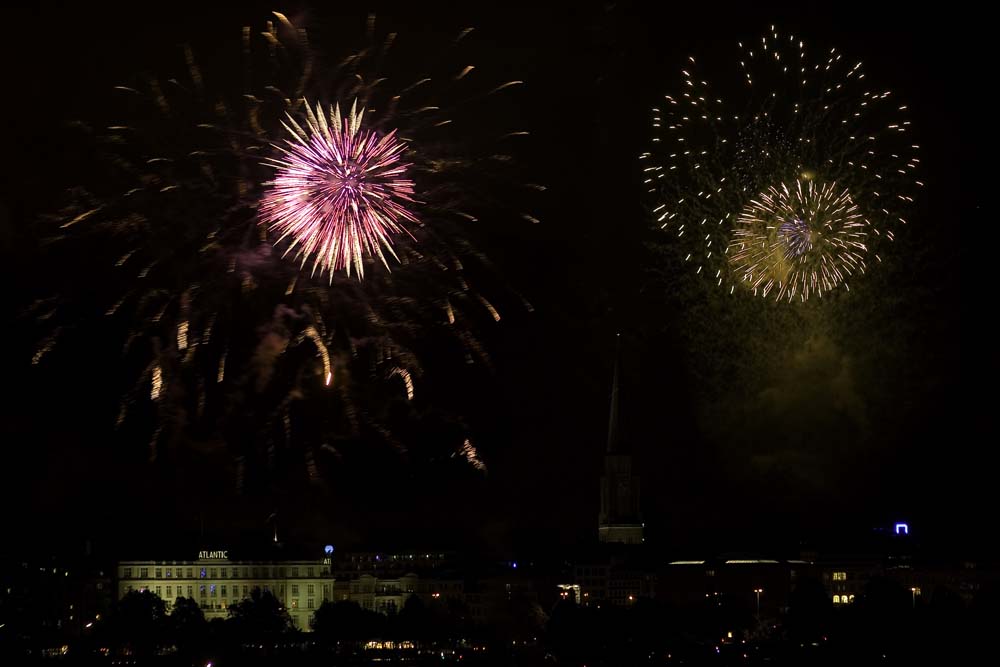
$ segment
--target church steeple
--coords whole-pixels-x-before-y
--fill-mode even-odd
[[[620,403],[621,337],[617,333],[616,337],[614,369],[612,383],[607,446],[605,457],[605,471],[601,481],[601,504],[599,518],[598,535],[600,542],[634,544],[643,543],[643,529],[639,506],[639,481],[632,473],[632,460],[626,448],[622,447],[619,420]]]
[[[620,351],[621,343],[620,332],[616,336],[615,355],[613,376],[610,403],[607,448],[607,453],[613,453],[617,451],[619,434],[618,432],[619,410],[619,381]]]

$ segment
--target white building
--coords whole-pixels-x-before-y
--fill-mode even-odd
[[[258,588],[274,595],[289,613],[295,626],[303,630],[309,630],[312,615],[324,600],[333,600],[333,578],[330,572],[329,559],[289,561],[229,561],[228,551],[201,551],[197,560],[185,561],[122,561],[117,566],[118,600],[131,591],[150,590],[166,602],[169,611],[177,597],[191,598],[198,602],[207,620],[228,617],[228,606],[249,597],[252,590]]]

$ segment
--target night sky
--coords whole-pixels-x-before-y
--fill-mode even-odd
[[[957,80],[967,64],[952,22],[935,13],[838,3],[666,7],[624,2],[547,8],[529,2],[481,10],[332,3],[324,11],[279,7],[308,25],[362,32],[366,14],[374,10],[381,26],[430,41],[448,39],[466,25],[476,25],[485,63],[498,81],[525,79],[515,122],[533,134],[518,155],[526,178],[549,186],[533,206],[541,225],[515,225],[481,243],[502,277],[534,304],[534,312],[513,310],[487,337],[496,373],[459,392],[489,474],[486,478],[451,462],[387,463],[336,471],[322,490],[291,482],[239,499],[223,481],[228,458],[215,448],[198,446],[170,465],[148,465],[142,453],[110,436],[114,358],[83,342],[63,354],[64,366],[31,367],[34,340],[19,314],[39,291],[37,262],[45,255],[33,226],[61,185],[67,159],[53,129],[77,116],[100,117],[107,89],[141,69],[162,72],[181,63],[175,45],[189,41],[201,53],[237,46],[240,26],[267,21],[271,4],[228,10],[188,2],[102,9],[49,5],[8,15],[5,42],[8,155],[0,222],[6,300],[2,368],[6,387],[0,424],[5,456],[6,535],[49,546],[92,534],[110,554],[196,543],[267,534],[266,517],[277,509],[286,541],[380,548],[443,546],[522,551],[582,543],[595,537],[615,332],[623,336],[622,432],[637,461],[648,542],[682,556],[730,549],[793,550],[800,545],[833,545],[899,519],[940,545],[986,546],[979,524],[985,514],[981,456],[996,432],[989,396],[979,386],[995,368],[995,350],[964,310],[976,303],[977,321],[987,317],[970,256],[974,235],[960,229],[980,208],[960,182],[969,162],[960,138],[964,100]],[[927,183],[911,221],[886,261],[845,299],[794,309],[713,295],[691,274],[661,262],[643,201],[638,156],[650,139],[648,107],[679,83],[674,73],[688,53],[709,55],[774,24],[820,47],[835,47],[865,62],[867,73],[911,105]],[[45,271],[54,285],[76,268],[53,266]]]

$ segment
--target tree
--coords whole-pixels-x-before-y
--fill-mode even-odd
[[[229,606],[229,616],[235,632],[240,639],[251,638],[273,638],[288,632],[292,629],[292,622],[288,613],[274,596],[269,592],[255,588],[249,597]]]
[[[193,598],[177,597],[170,618],[170,625],[173,636],[179,650],[186,652],[193,652],[200,646],[205,637],[207,630],[207,623],[198,603]]]
[[[363,610],[356,602],[346,601],[324,602],[314,613],[311,625],[317,636],[326,641],[353,640],[360,640],[372,638],[381,634],[385,622],[382,616],[374,612]]]
[[[814,577],[802,577],[790,596],[788,614],[786,620],[787,629],[791,637],[800,641],[814,641],[828,631],[832,604],[821,581]]]
[[[144,656],[153,654],[164,638],[164,632],[166,628],[166,618],[165,603],[160,597],[149,591],[130,591],[119,601],[113,624],[119,644],[131,646],[136,655]]]

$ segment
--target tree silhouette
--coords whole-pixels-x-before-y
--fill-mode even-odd
[[[813,641],[822,636],[828,631],[832,609],[832,604],[821,581],[814,577],[803,577],[798,582],[789,599],[789,608],[786,620],[786,627],[790,637],[800,641]]]
[[[136,655],[145,656],[153,654],[165,638],[166,622],[165,603],[160,597],[148,591],[130,591],[119,601],[113,624],[120,645],[130,646]]]
[[[239,638],[273,638],[288,632],[292,629],[292,622],[288,613],[276,598],[269,592],[255,588],[249,597],[229,606],[229,615],[233,629]]]
[[[381,634],[384,626],[384,617],[374,612],[364,610],[354,601],[323,602],[313,615],[311,623],[312,628],[320,639],[331,642],[346,640],[360,640],[372,638]]]
[[[170,617],[170,626],[173,637],[180,651],[187,653],[196,652],[206,638],[208,626],[203,613],[198,604],[193,598],[178,597],[175,602]]]

